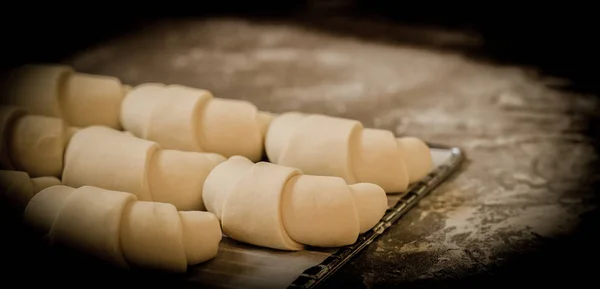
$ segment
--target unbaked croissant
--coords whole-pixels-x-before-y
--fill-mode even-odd
[[[215,98],[209,91],[178,85],[167,85],[156,83],[146,83],[133,88],[129,91],[124,100],[121,110],[121,122],[125,130],[129,131],[135,136],[157,142],[166,149],[174,149],[188,151],[197,151],[214,152],[227,157],[238,155],[244,156],[254,161],[260,160],[263,154],[264,135],[271,118],[270,114],[257,111],[256,106],[246,101],[229,99]]]
[[[222,234],[218,220],[212,213],[199,211],[179,212],[172,204],[153,202],[138,201],[133,194],[117,191],[108,190],[90,186],[84,186],[77,189],[62,185],[46,188],[34,196],[24,210],[24,223],[35,231],[47,237],[51,245],[63,245],[124,268],[136,267],[177,272],[186,272],[187,266],[200,263],[215,257]]]
[[[222,155],[211,153],[188,152],[162,149],[157,143],[134,137],[123,132],[101,126],[91,126],[77,131],[70,140],[65,153],[65,163],[62,179],[63,184],[73,187],[79,187],[88,185],[113,190],[123,191],[135,194],[142,201],[150,201],[163,202],[174,204],[179,210],[203,210],[202,189],[206,177],[215,166],[226,159]]]
[[[15,106],[0,106],[0,138],[1,168],[8,170],[17,170],[27,172],[31,177],[46,176],[51,176],[60,177],[63,167],[63,160],[65,147],[76,128],[68,126],[62,119],[58,118],[28,114],[26,110]]]
[[[272,121],[267,133],[265,143],[267,156],[271,162],[281,165],[295,167],[308,174],[334,176],[340,176],[350,184],[361,182],[373,183],[380,186],[387,192],[402,192],[406,190],[409,184],[418,181],[428,174],[432,166],[432,161],[429,147],[422,141],[413,137],[396,138],[390,131],[365,128],[359,121],[316,114],[304,114],[296,112],[290,112],[276,116]]]
[[[357,240],[359,234],[367,231],[375,225],[383,216],[387,208],[387,200],[385,192],[377,185],[365,183],[347,185],[342,178],[336,177],[304,175],[297,169],[264,162],[254,163],[242,156],[234,156],[217,166],[209,175],[205,183],[203,197],[208,211],[212,212],[220,219],[224,234],[232,239],[259,246],[285,250],[301,250],[306,245],[321,247],[334,247],[352,244]]]
[[[30,199],[39,192],[44,189],[56,185],[60,185],[61,183],[59,179],[54,177],[40,177],[32,178],[25,172],[20,171],[0,170],[0,196],[4,209],[16,212],[22,213]]]
[[[2,103],[26,108],[31,113],[64,119],[69,125],[81,127],[93,125],[102,125],[120,129],[119,116],[119,111],[127,87],[122,85],[119,79],[113,77],[80,73],[68,66],[55,64],[29,64],[14,69],[4,81],[0,90]]]

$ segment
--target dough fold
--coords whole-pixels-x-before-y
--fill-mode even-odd
[[[15,106],[0,106],[0,123],[1,137],[0,141],[1,161],[1,165],[2,169],[11,170],[17,170],[27,172],[31,177],[46,176],[60,177],[63,169],[64,150],[71,136],[76,129],[67,125],[62,119],[58,118],[39,115],[28,114],[26,110]]]
[[[141,138],[157,142],[165,149],[171,149],[196,152],[204,151],[217,153],[227,157],[238,155],[244,156],[254,161],[260,160],[263,155],[264,136],[266,132],[266,128],[271,120],[270,114],[258,111],[254,105],[247,101],[216,98],[207,90],[193,88],[180,85],[168,85],[157,83],[146,83],[133,88],[128,92],[123,102],[120,114],[120,118],[124,129]]]
[[[187,152],[172,150],[164,150],[155,142],[137,138],[120,131],[101,126],[91,126],[80,130],[74,134],[66,149],[65,158],[65,163],[62,180],[63,184],[73,187],[94,186],[106,189],[129,192],[137,196],[140,201],[150,201],[170,203],[182,211],[193,210],[204,210],[204,205],[202,199],[202,193],[204,182],[208,174],[216,165],[225,160],[223,156],[212,153]]]
[[[174,205],[166,203],[139,201],[133,194],[90,186],[83,186],[77,189],[67,186],[59,185],[42,190],[31,199],[24,212],[24,222],[39,234],[48,237],[50,244],[66,246],[122,268],[132,267],[177,272],[185,272],[188,265],[193,265],[215,258],[222,235],[218,220],[212,213],[199,211],[185,212],[178,212]]]
[[[216,167],[209,175],[204,185],[203,199],[208,211],[214,213],[221,222],[223,233],[230,238],[254,245],[283,250],[301,250],[306,245],[321,247],[334,247],[353,244],[361,233],[368,231],[383,217],[387,208],[387,198],[384,190],[377,185],[364,183],[348,185],[341,177],[304,175],[299,169],[264,162],[254,163],[242,156],[233,156]]]
[[[8,150],[10,139],[11,139],[15,121],[21,117],[27,114],[26,110],[15,106],[0,106],[0,164],[2,169],[9,170],[16,170],[12,164],[10,159],[10,155]]]
[[[387,193],[404,192],[410,184],[418,181],[424,177],[430,172],[432,165],[431,153],[428,146],[418,138],[410,137],[396,138],[392,132],[386,130],[365,128],[359,121],[316,114],[305,114],[297,112],[288,112],[277,116],[273,119],[268,129],[265,140],[265,150],[270,161],[276,164],[298,168],[305,173],[313,175],[336,176],[343,178],[348,184],[365,183],[372,183],[381,186]]]
[[[102,125],[114,128],[120,129],[119,112],[126,89],[117,78],[108,76],[79,73],[69,66],[52,64],[28,64],[12,70],[3,82],[2,93],[3,91],[2,103],[22,107],[34,114],[53,117],[62,118],[71,126],[79,126]]]
[[[6,170],[0,170],[0,195],[2,206],[2,211],[6,210],[17,213],[22,213],[30,199],[36,194],[42,190],[49,187],[61,184],[60,179],[53,177],[41,177],[31,178],[26,172]]]

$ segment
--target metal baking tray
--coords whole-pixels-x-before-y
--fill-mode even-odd
[[[388,210],[380,222],[371,229],[360,236],[355,244],[338,248],[323,249],[319,248],[310,248],[296,252],[281,251],[258,247],[240,243],[225,237],[220,245],[219,254],[212,260],[189,268],[185,278],[185,283],[203,288],[315,288],[374,241],[423,198],[456,171],[464,159],[463,153],[460,148],[428,143],[431,150],[434,165],[429,175],[419,182],[412,184],[406,192],[401,194],[388,194]]]

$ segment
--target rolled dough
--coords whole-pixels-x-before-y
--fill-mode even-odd
[[[168,85],[157,83],[146,83],[133,88],[128,92],[123,102],[120,117],[124,129],[141,138],[157,142],[165,149],[171,149],[198,152],[202,151],[218,153],[226,157],[237,155],[244,156],[254,161],[260,160],[263,154],[264,136],[272,117],[269,113],[259,112],[255,106],[249,102],[240,100],[214,98],[210,91],[178,85]]]
[[[396,138],[391,132],[385,130],[365,128],[360,122],[353,120],[316,114],[305,114],[297,112],[289,112],[274,117],[268,129],[265,140],[265,150],[270,161],[277,164],[298,168],[307,174],[342,177],[348,184],[365,183],[372,183],[381,186],[387,193],[402,192],[408,188],[409,184],[419,181],[428,174],[432,166],[431,154],[428,146],[420,139],[413,137]]]
[[[120,129],[119,114],[122,100],[126,90],[119,80],[113,77],[80,73],[68,66],[52,64],[29,64],[17,68],[12,71],[3,84],[3,92],[2,103],[26,108],[31,113],[46,116],[62,118],[72,126],[79,126],[102,125],[114,128]]]
[[[8,170],[15,170],[15,169],[11,162],[10,157],[8,150],[8,144],[9,144],[14,126],[14,122],[22,116],[27,114],[26,110],[19,107],[13,106],[0,106],[0,161],[1,169]]]
[[[4,209],[10,210],[14,212],[22,213],[31,198],[40,191],[51,186],[60,185],[61,183],[59,179],[54,177],[42,177],[32,178],[25,172],[20,171],[0,170],[0,196]]]
[[[2,155],[2,169],[17,170],[27,172],[31,177],[46,176],[60,177],[63,167],[64,150],[73,132],[77,128],[70,127],[60,118],[49,117],[45,116],[28,114],[25,110],[18,107],[10,106],[2,106],[0,109],[0,123],[2,131],[1,147]]]
[[[163,150],[157,143],[134,137],[126,133],[102,126],[91,126],[80,130],[74,134],[66,149],[65,158],[65,164],[62,178],[63,184],[73,187],[79,187],[89,185],[111,190],[123,191],[133,193],[141,201],[152,201],[170,203],[176,206],[177,210],[204,210],[202,199],[202,194],[204,182],[208,174],[216,165],[225,160],[223,156],[211,153],[188,152],[173,150]]]
[[[50,244],[67,246],[122,268],[136,268],[153,269],[177,272],[185,272],[188,265],[194,265],[214,258],[218,251],[218,245],[222,236],[219,223],[212,213],[196,211],[186,212],[178,212],[173,205],[166,203],[138,201],[134,194],[88,186],[77,188],[60,185],[43,190],[33,197],[25,209],[24,216],[25,223],[42,235],[48,236]]]
[[[51,176],[60,177],[63,169],[63,161],[65,148],[69,140],[69,129],[67,125],[63,120],[59,118],[36,115],[26,115],[15,121],[11,137],[9,140],[9,152],[12,163],[16,169],[28,172],[32,176]]]
[[[387,198],[384,190],[377,185],[361,183],[349,186],[341,177],[305,175],[298,169],[265,162],[253,163],[243,156],[233,156],[216,167],[209,175],[205,182],[203,198],[209,212],[213,212],[221,222],[224,234],[233,239],[255,245],[283,250],[301,250],[306,245],[321,247],[336,247],[354,243],[359,235],[373,227],[383,216],[387,208]]]

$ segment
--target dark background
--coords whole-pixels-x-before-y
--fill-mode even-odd
[[[574,82],[570,89],[586,92],[598,92],[600,87],[597,80],[598,55],[598,18],[591,4],[584,5],[573,2],[559,2],[555,5],[498,2],[466,5],[395,1],[252,1],[243,2],[221,0],[208,3],[196,2],[177,3],[172,1],[148,2],[144,4],[97,2],[43,5],[28,3],[4,4],[2,9],[0,54],[3,69],[27,62],[55,62],[75,51],[113,36],[141,29],[149,22],[163,17],[179,17],[240,16],[256,19],[278,19],[295,22],[318,29],[361,37],[367,40],[404,43],[436,49],[457,50],[474,57],[492,62],[511,64],[534,65],[547,74],[568,78]],[[533,253],[513,256],[507,266],[495,269],[488,274],[462,280],[448,280],[442,284],[413,284],[427,287],[468,286],[504,287],[528,284],[533,286],[568,284],[574,285],[595,282],[597,273],[598,241],[597,212],[588,216],[578,231],[568,238],[550,244]],[[419,35],[407,35],[397,30],[402,25],[432,26],[445,29],[467,31],[481,35],[485,41],[483,47],[453,46]],[[599,130],[597,125],[591,124],[590,133],[597,138]],[[351,280],[352,276],[341,278]],[[79,274],[77,278],[86,278]],[[367,30],[364,23],[369,23]]]
[[[50,61],[59,59],[76,50],[116,34],[122,34],[132,30],[142,28],[149,21],[167,17],[243,16],[258,19],[275,18],[298,22],[318,29],[356,35],[364,38],[407,43],[445,49],[459,49],[473,56],[503,62],[535,65],[554,75],[571,78],[577,82],[577,88],[587,90],[599,88],[593,72],[598,65],[597,16],[593,4],[582,4],[575,2],[561,2],[538,4],[520,2],[472,3],[443,3],[429,2],[337,0],[313,1],[243,1],[221,0],[205,2],[193,2],[173,1],[142,4],[104,2],[84,4],[80,2],[43,4],[20,2],[4,4],[2,15],[2,67],[8,67],[28,61]],[[485,45],[474,50],[463,47],[442,47],[433,39],[421,38],[417,35],[406,36],[395,30],[400,23],[476,32],[484,37]],[[363,22],[368,22],[378,29],[364,29]]]

